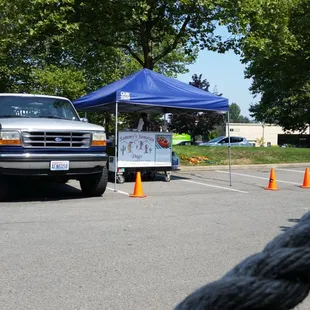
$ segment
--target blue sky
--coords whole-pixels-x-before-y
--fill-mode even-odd
[[[210,86],[209,91],[213,92],[215,85],[218,92],[222,93],[224,97],[228,98],[230,104],[234,102],[238,104],[241,110],[242,115],[249,117],[249,112],[248,110],[251,103],[256,103],[259,101],[259,97],[254,98],[248,89],[251,85],[251,80],[244,78],[244,73],[245,65],[242,64],[238,55],[231,51],[224,54],[204,50],[199,53],[198,59],[195,64],[188,66],[189,73],[178,75],[177,79],[184,82],[189,83],[193,74],[202,74],[202,78],[208,80],[211,86]]]

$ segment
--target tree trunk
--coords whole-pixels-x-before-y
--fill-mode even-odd
[[[143,52],[143,57],[144,55],[143,63],[144,61],[143,67],[148,69],[153,70],[154,66],[154,60],[152,56],[151,43],[151,42],[148,38],[144,38],[143,45],[142,44]],[[142,35],[147,35],[147,32],[143,31]]]
[[[152,70],[154,69],[154,64],[152,56],[148,55],[144,57],[144,68],[146,68]]]

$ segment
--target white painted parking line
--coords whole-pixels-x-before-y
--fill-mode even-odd
[[[281,168],[277,168],[277,170],[285,171],[290,172],[304,173],[304,171],[289,169]]]
[[[116,190],[116,192],[121,194],[129,196],[130,194],[126,192],[118,190]],[[106,189],[107,189],[114,192],[114,189],[112,188],[107,187]]]
[[[226,190],[231,191],[242,193],[248,193],[248,192],[235,189],[231,188],[224,187],[215,185],[208,184],[194,181],[188,180],[181,180],[179,181],[185,182],[201,185],[205,186],[210,187]]]
[[[239,173],[232,173],[232,175],[236,175],[241,176],[254,178],[266,180],[268,180],[270,179],[266,177],[262,177],[245,174]],[[276,181],[278,182],[285,183],[289,184],[300,185],[300,183],[293,182],[280,180],[277,179]],[[228,174],[230,173],[226,171],[218,171],[216,172]]]

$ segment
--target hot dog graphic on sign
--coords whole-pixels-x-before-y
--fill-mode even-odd
[[[158,148],[162,148],[166,149],[171,147],[171,136],[160,135],[156,135],[156,139],[157,145],[160,147]]]
[[[155,158],[156,162],[167,162],[171,161],[171,151],[172,137],[171,135],[157,134],[156,133],[155,140],[156,149]]]

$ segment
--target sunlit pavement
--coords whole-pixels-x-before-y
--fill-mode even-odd
[[[247,256],[259,251],[273,238],[295,223],[309,208],[310,190],[299,188],[303,181],[304,168],[276,169],[276,175],[279,191],[264,191],[269,181],[269,169],[258,169],[238,170],[234,168],[230,187],[228,170],[198,171],[175,174],[170,183],[159,176],[155,181],[143,181],[143,190],[147,198],[129,198],[135,183],[129,182],[115,186],[118,192],[114,192],[114,184],[109,183],[106,193],[101,197],[88,199],[82,196],[77,182],[73,181],[65,185],[55,184],[28,184],[15,189],[14,201],[0,203],[0,240],[1,244],[0,259],[1,278],[0,285],[0,309],[32,309],[170,309],[193,290],[220,277]],[[298,309],[309,309],[310,302],[306,302]]]

